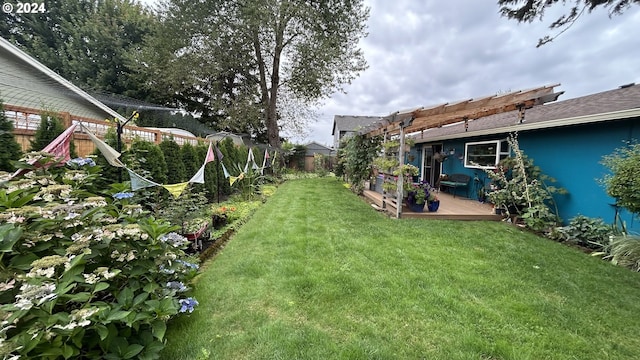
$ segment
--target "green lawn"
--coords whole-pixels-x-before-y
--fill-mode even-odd
[[[197,280],[194,294],[200,304],[194,313],[170,323],[167,346],[162,359],[556,359],[637,359],[640,353],[640,275],[549,240],[535,236],[504,223],[390,219],[377,212],[334,179],[310,179],[286,182],[255,214],[215,259],[207,264]]]

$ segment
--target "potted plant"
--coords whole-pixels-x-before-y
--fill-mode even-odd
[[[439,209],[440,201],[436,195],[436,194],[433,188],[432,188],[427,199],[427,208],[429,212],[435,212]]]
[[[401,174],[403,175],[403,188],[408,195],[408,189],[411,189],[413,182],[414,177],[418,175],[419,169],[415,166],[411,164],[405,164],[393,171],[393,175],[398,176]]]
[[[417,212],[423,212],[426,204],[429,211],[436,211],[439,206],[439,201],[435,194],[435,189],[431,187],[429,183],[424,181],[419,183],[413,184],[408,192],[407,201],[407,205],[412,211]]]

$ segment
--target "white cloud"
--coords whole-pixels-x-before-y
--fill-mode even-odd
[[[297,140],[301,142],[314,141],[328,145],[333,143],[331,134],[334,115],[386,115],[397,110],[479,97],[503,91],[525,89],[543,85],[562,83],[558,90],[566,91],[561,100],[612,89],[624,84],[640,81],[640,38],[637,33],[640,16],[640,7],[632,5],[623,15],[610,17],[606,9],[597,9],[591,13],[585,13],[573,27],[552,42],[539,48],[535,47],[539,38],[557,33],[548,29],[548,25],[566,10],[559,4],[548,10],[543,20],[520,24],[500,16],[497,0],[460,0],[438,1],[404,0],[365,0],[365,4],[371,8],[368,24],[369,36],[360,42],[369,66],[353,83],[345,88],[346,94],[336,93],[319,109],[320,117],[318,122],[312,125],[309,138]]]
[[[539,48],[535,47],[539,38],[556,33],[546,27],[565,10],[560,7],[548,11],[543,21],[521,24],[499,16],[497,0],[460,0],[450,1],[370,0],[369,36],[361,42],[369,68],[346,89],[347,94],[336,94],[319,110],[323,115],[314,128],[309,139],[330,145],[333,115],[386,115],[396,110],[491,95],[501,91],[517,90],[558,83],[563,84],[557,89],[566,91],[561,100],[612,89],[624,84],[640,81],[640,64],[637,60],[640,52],[640,38],[635,35],[640,17],[640,7],[634,5],[623,15],[609,18],[606,9],[598,9],[590,14],[585,13],[573,27],[552,42]]]

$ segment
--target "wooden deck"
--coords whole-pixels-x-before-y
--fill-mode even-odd
[[[407,206],[403,206],[401,217],[406,218],[438,219],[443,220],[479,220],[500,221],[503,217],[495,214],[491,204],[481,203],[475,200],[464,198],[457,196],[455,198],[450,194],[441,192],[437,195],[440,200],[440,205],[438,211],[418,213],[412,212]],[[382,209],[383,205],[382,194],[365,189],[364,194],[365,198],[377,207]],[[395,217],[396,213],[395,202],[386,202],[385,209],[391,216]]]

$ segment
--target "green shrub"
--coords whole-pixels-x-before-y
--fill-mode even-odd
[[[132,141],[131,147],[127,155],[125,163],[135,172],[149,179],[161,184],[166,182],[167,178],[167,164],[163,153],[159,146],[153,143],[137,138]]]
[[[514,155],[501,161],[495,170],[488,169],[484,170],[492,181],[492,191],[488,193],[489,200],[498,208],[504,209],[511,215],[516,215],[521,217],[527,227],[538,232],[553,229],[560,221],[553,194],[567,194],[566,190],[546,183],[555,183],[554,179],[542,173],[539,167],[535,166],[533,160],[527,157],[520,148],[516,134],[511,134],[508,139],[509,144]]]
[[[314,153],[314,170],[316,174],[321,177],[327,176],[329,172],[330,160],[328,156],[321,154],[316,153],[315,155]]]
[[[636,235],[628,235],[624,234],[615,237],[612,239],[608,248],[609,255],[604,257],[606,259],[610,259],[614,264],[630,268],[635,271],[640,271],[640,236]]]
[[[163,153],[167,167],[167,183],[172,184],[183,182],[189,180],[189,178],[195,174],[195,172],[189,175],[186,173],[185,166],[180,151],[180,146],[171,138],[162,140],[159,146]]]
[[[5,184],[0,190],[0,305],[0,355],[4,358],[20,358],[155,359],[164,346],[167,321],[182,312],[191,312],[197,301],[184,295],[189,281],[197,273],[197,265],[182,251],[189,241],[174,233],[175,227],[153,218],[134,202],[136,197],[133,193],[114,193],[120,186],[104,191],[94,185],[101,171],[91,160],[73,159],[67,169],[53,167],[50,173],[42,169]]]
[[[636,143],[629,143],[627,146],[616,149],[614,153],[603,157],[602,164],[606,166],[612,173],[605,176],[603,180],[607,193],[616,199],[618,204],[635,214],[640,214],[640,178],[638,175],[638,169],[640,169],[640,144]]]
[[[378,155],[381,144],[379,137],[368,138],[362,135],[355,135],[347,138],[344,148],[343,156],[341,160],[344,164],[344,170],[353,191],[359,194],[364,190],[364,181],[370,178],[372,173],[372,163],[374,158]]]
[[[204,158],[201,160],[199,159],[194,146],[187,142],[180,147],[180,159],[184,165],[185,171],[188,177],[192,176],[197,172],[204,162]]]
[[[31,142],[31,146],[30,151],[40,151],[48,145],[58,136],[66,130],[64,126],[62,118],[57,113],[49,111],[44,111],[40,113],[41,121],[34,135],[34,138]],[[76,157],[74,141],[70,141],[70,154],[72,158]]]
[[[20,145],[16,142],[13,130],[14,130],[13,123],[6,118],[2,102],[0,100],[0,144],[3,144],[0,148],[0,171],[5,171],[10,172],[15,170],[15,168],[10,161],[17,161],[20,157],[22,152]]]
[[[613,226],[606,224],[601,218],[591,218],[581,215],[572,218],[567,226],[554,228],[549,237],[557,241],[567,241],[576,243],[582,246],[594,249],[601,249],[606,247],[609,243],[609,239],[614,233]]]

